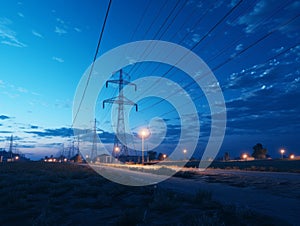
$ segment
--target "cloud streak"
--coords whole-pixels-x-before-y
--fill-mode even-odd
[[[68,32],[66,30],[57,26],[56,25],[54,32],[60,35],[66,34]]]
[[[43,35],[42,35],[34,30],[32,30],[32,34],[35,36],[40,38],[44,38]]]
[[[2,44],[15,47],[26,47],[27,45],[22,42],[18,40],[16,32],[9,28],[9,24],[10,26],[12,23],[12,21],[6,18],[0,18],[0,34],[1,44]]]
[[[300,1],[293,2],[287,5],[285,2],[273,0],[261,0],[254,6],[252,11],[247,14],[240,16],[238,20],[237,24],[245,27],[244,30],[246,34],[253,34],[258,31],[267,30],[271,30],[284,23],[295,16],[299,12],[300,8]],[[299,17],[297,21],[296,19],[293,23],[279,28],[280,32],[288,37],[297,37],[297,34],[299,34]],[[274,15],[270,18],[266,18],[266,15]],[[284,13],[277,13],[283,8]],[[231,25],[236,25],[235,23]]]
[[[56,61],[60,63],[63,63],[65,61],[61,58],[53,56],[52,58],[55,62]]]
[[[73,130],[72,128],[68,128],[62,127],[63,128],[53,129],[46,129],[43,131],[26,131],[26,133],[33,134],[37,135],[41,137],[69,137],[73,136]]]

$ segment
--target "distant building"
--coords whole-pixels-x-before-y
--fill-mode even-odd
[[[111,155],[105,154],[100,154],[102,155],[98,155],[96,158],[96,162],[105,163],[112,163],[114,159]]]
[[[9,151],[8,152],[3,149],[0,149],[0,162],[7,162],[24,161],[28,161],[30,160],[25,157],[25,156],[21,154],[17,154]]]

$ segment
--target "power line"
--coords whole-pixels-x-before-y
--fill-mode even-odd
[[[208,6],[206,10],[203,14],[192,26],[191,29],[192,31],[197,25],[198,27],[201,21],[202,23],[202,21],[208,13],[209,11],[210,13],[210,9]],[[170,40],[172,40],[178,33],[188,21],[188,20],[185,20],[181,27],[174,34],[171,38]],[[141,65],[138,65],[136,68],[136,64],[131,70],[130,73],[134,74],[138,69]],[[189,34],[189,32],[187,32],[183,38],[179,41],[179,43],[183,42]],[[158,38],[161,39],[165,33],[167,28],[166,28],[162,35]],[[160,65],[158,65],[153,71],[152,69],[152,75],[154,71],[158,69]],[[181,12],[183,9],[183,7],[182,8],[177,12]],[[174,18],[171,23],[169,25],[173,24],[174,22]],[[131,72],[134,68],[136,70],[133,72]],[[183,6],[185,6],[188,3],[186,2]],[[192,18],[188,17],[189,21]],[[196,10],[195,10],[191,13],[193,14]],[[145,53],[148,48],[143,52]],[[176,18],[178,15],[175,16],[175,17]],[[155,39],[156,35],[155,37],[152,39]],[[195,9],[197,9],[196,6]],[[152,47],[155,48],[155,47],[156,46]],[[149,52],[148,56],[150,54]]]
[[[130,41],[132,41],[134,37],[134,36],[142,23],[145,17],[146,13],[148,10],[151,4],[152,0],[148,0],[148,3],[145,8],[143,12],[141,18],[140,16],[139,22],[131,36]]]
[[[214,56],[207,60],[206,63],[208,64],[217,58],[221,55],[225,53],[231,47],[235,45],[237,45],[235,44],[243,39],[243,37],[241,37],[236,40],[232,42],[232,43],[225,47],[218,53]],[[276,11],[266,18],[265,18],[257,23],[253,27],[253,29],[257,28],[259,26],[265,22],[263,21],[265,21],[271,18],[279,12],[281,8],[282,9],[284,8],[291,2],[286,3],[281,5],[280,5]],[[248,10],[251,7],[247,7]],[[182,82],[182,81],[183,80],[179,81]]]
[[[294,48],[297,48],[295,47],[300,46],[300,42],[297,43],[293,45],[281,52],[273,56],[268,58],[264,63],[266,63],[284,54],[288,52]],[[159,116],[161,117],[166,115],[176,110],[173,109]],[[199,99],[203,97],[205,95],[203,94],[201,95],[196,98],[194,98],[194,101]],[[180,106],[178,107],[183,107],[186,105],[184,104]],[[226,90],[226,87],[222,87],[223,90]]]
[[[159,16],[162,12],[162,11],[168,2],[168,0],[166,0],[155,16],[154,20],[152,22],[146,31],[144,35],[144,40],[145,38],[145,37],[151,29],[154,24],[159,17]]]
[[[76,120],[78,116],[78,114],[80,110],[84,97],[86,93],[87,88],[89,84],[90,80],[94,67],[95,62],[98,54],[99,50],[103,35],[106,24],[110,9],[112,1],[113,0],[109,0],[109,3],[107,8],[106,13],[102,27],[101,32],[99,37],[97,46],[96,50],[91,67],[86,84],[83,91],[82,97],[80,101],[79,105],[73,120],[71,128],[72,127],[73,127]]]
[[[281,28],[287,25],[292,22],[300,16],[300,14],[297,15],[291,19],[285,22],[281,25],[276,28],[273,29],[263,36],[252,43],[244,49],[239,52],[235,56],[231,56],[227,59],[211,70],[214,71],[215,71],[219,69],[223,66],[237,57],[237,56],[242,55],[242,54],[268,37],[280,28]],[[153,104],[148,107],[141,110],[139,111],[144,111],[147,109],[151,108],[156,105],[162,102],[164,100],[159,100],[159,101]],[[196,83],[193,81],[184,86],[183,88],[185,89]],[[177,90],[175,90],[175,92],[171,94],[166,98],[168,98],[174,95],[179,91]],[[204,77],[206,76],[210,73],[207,73],[202,76]]]
[[[294,48],[297,48],[295,47],[300,46],[300,42],[298,42],[298,43],[279,53],[274,56],[271,57],[267,59],[264,63],[266,63],[286,53]],[[162,117],[171,113],[175,111],[175,109],[173,109],[160,115],[160,117]],[[194,98],[194,101],[200,99],[205,95],[203,94],[201,95],[196,98]],[[179,108],[186,106],[185,103],[181,105],[180,104]],[[226,87],[222,87],[223,90],[226,90]]]
[[[241,0],[231,8],[216,24],[207,32],[205,34],[198,42],[196,42],[190,50],[192,51],[194,49],[202,42],[207,38],[209,34],[213,32],[220,24],[224,22],[224,21],[229,15],[233,13],[233,11],[239,7],[239,5],[244,1],[242,0]],[[184,55],[175,63],[175,65],[171,66],[170,69],[167,70],[156,83],[157,84],[160,80],[163,76],[164,77],[174,69],[176,65],[180,62],[186,57],[188,53]],[[156,84],[152,85],[155,86],[155,85]],[[149,90],[149,89],[150,88],[146,89]]]
[[[157,39],[156,38],[169,19],[170,19],[171,15],[172,15],[179,4],[180,2],[180,0],[177,0],[177,2],[170,11],[168,15],[165,18],[162,24],[159,28],[157,32],[155,34],[153,38],[153,39]],[[135,72],[140,66],[141,65],[134,65],[129,72],[129,74],[130,74],[134,73],[132,72],[135,68]],[[147,51],[150,46],[150,43],[145,49],[142,54],[143,55],[145,56],[146,51]],[[184,7],[181,7],[181,10],[178,11],[181,11],[182,9]],[[173,19],[173,21],[172,24],[174,21]],[[175,17],[176,19],[176,16]]]

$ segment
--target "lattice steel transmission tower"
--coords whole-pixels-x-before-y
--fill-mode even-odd
[[[127,75],[128,74],[124,73],[122,69],[116,72],[119,72],[119,79],[115,80],[110,80],[106,81],[106,87],[107,89],[109,83],[119,84],[118,85],[119,95],[116,97],[111,98],[103,101],[103,108],[105,108],[105,103],[116,104],[118,105],[117,126],[114,141],[114,145],[112,153],[112,155],[116,157],[119,156],[119,157],[123,155],[128,157],[128,150],[126,140],[126,135],[124,119],[124,105],[130,105],[135,106],[137,112],[138,110],[138,105],[132,101],[125,97],[123,91],[124,85],[130,85],[134,86],[136,92],[137,87],[136,84],[130,82],[126,80],[124,80],[123,73]]]

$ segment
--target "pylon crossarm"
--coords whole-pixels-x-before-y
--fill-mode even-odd
[[[107,88],[109,83],[113,83],[118,84],[120,83],[120,80],[109,80],[107,81],[106,82],[106,88]]]
[[[137,89],[136,83],[135,85],[134,83],[124,80],[109,80],[107,81],[106,82],[106,88],[107,88],[109,83],[120,84],[121,84],[121,83],[125,85],[129,85],[134,86],[135,92]]]
[[[126,81],[123,81],[123,84],[134,86],[135,91],[137,91],[137,87],[136,84]]]

